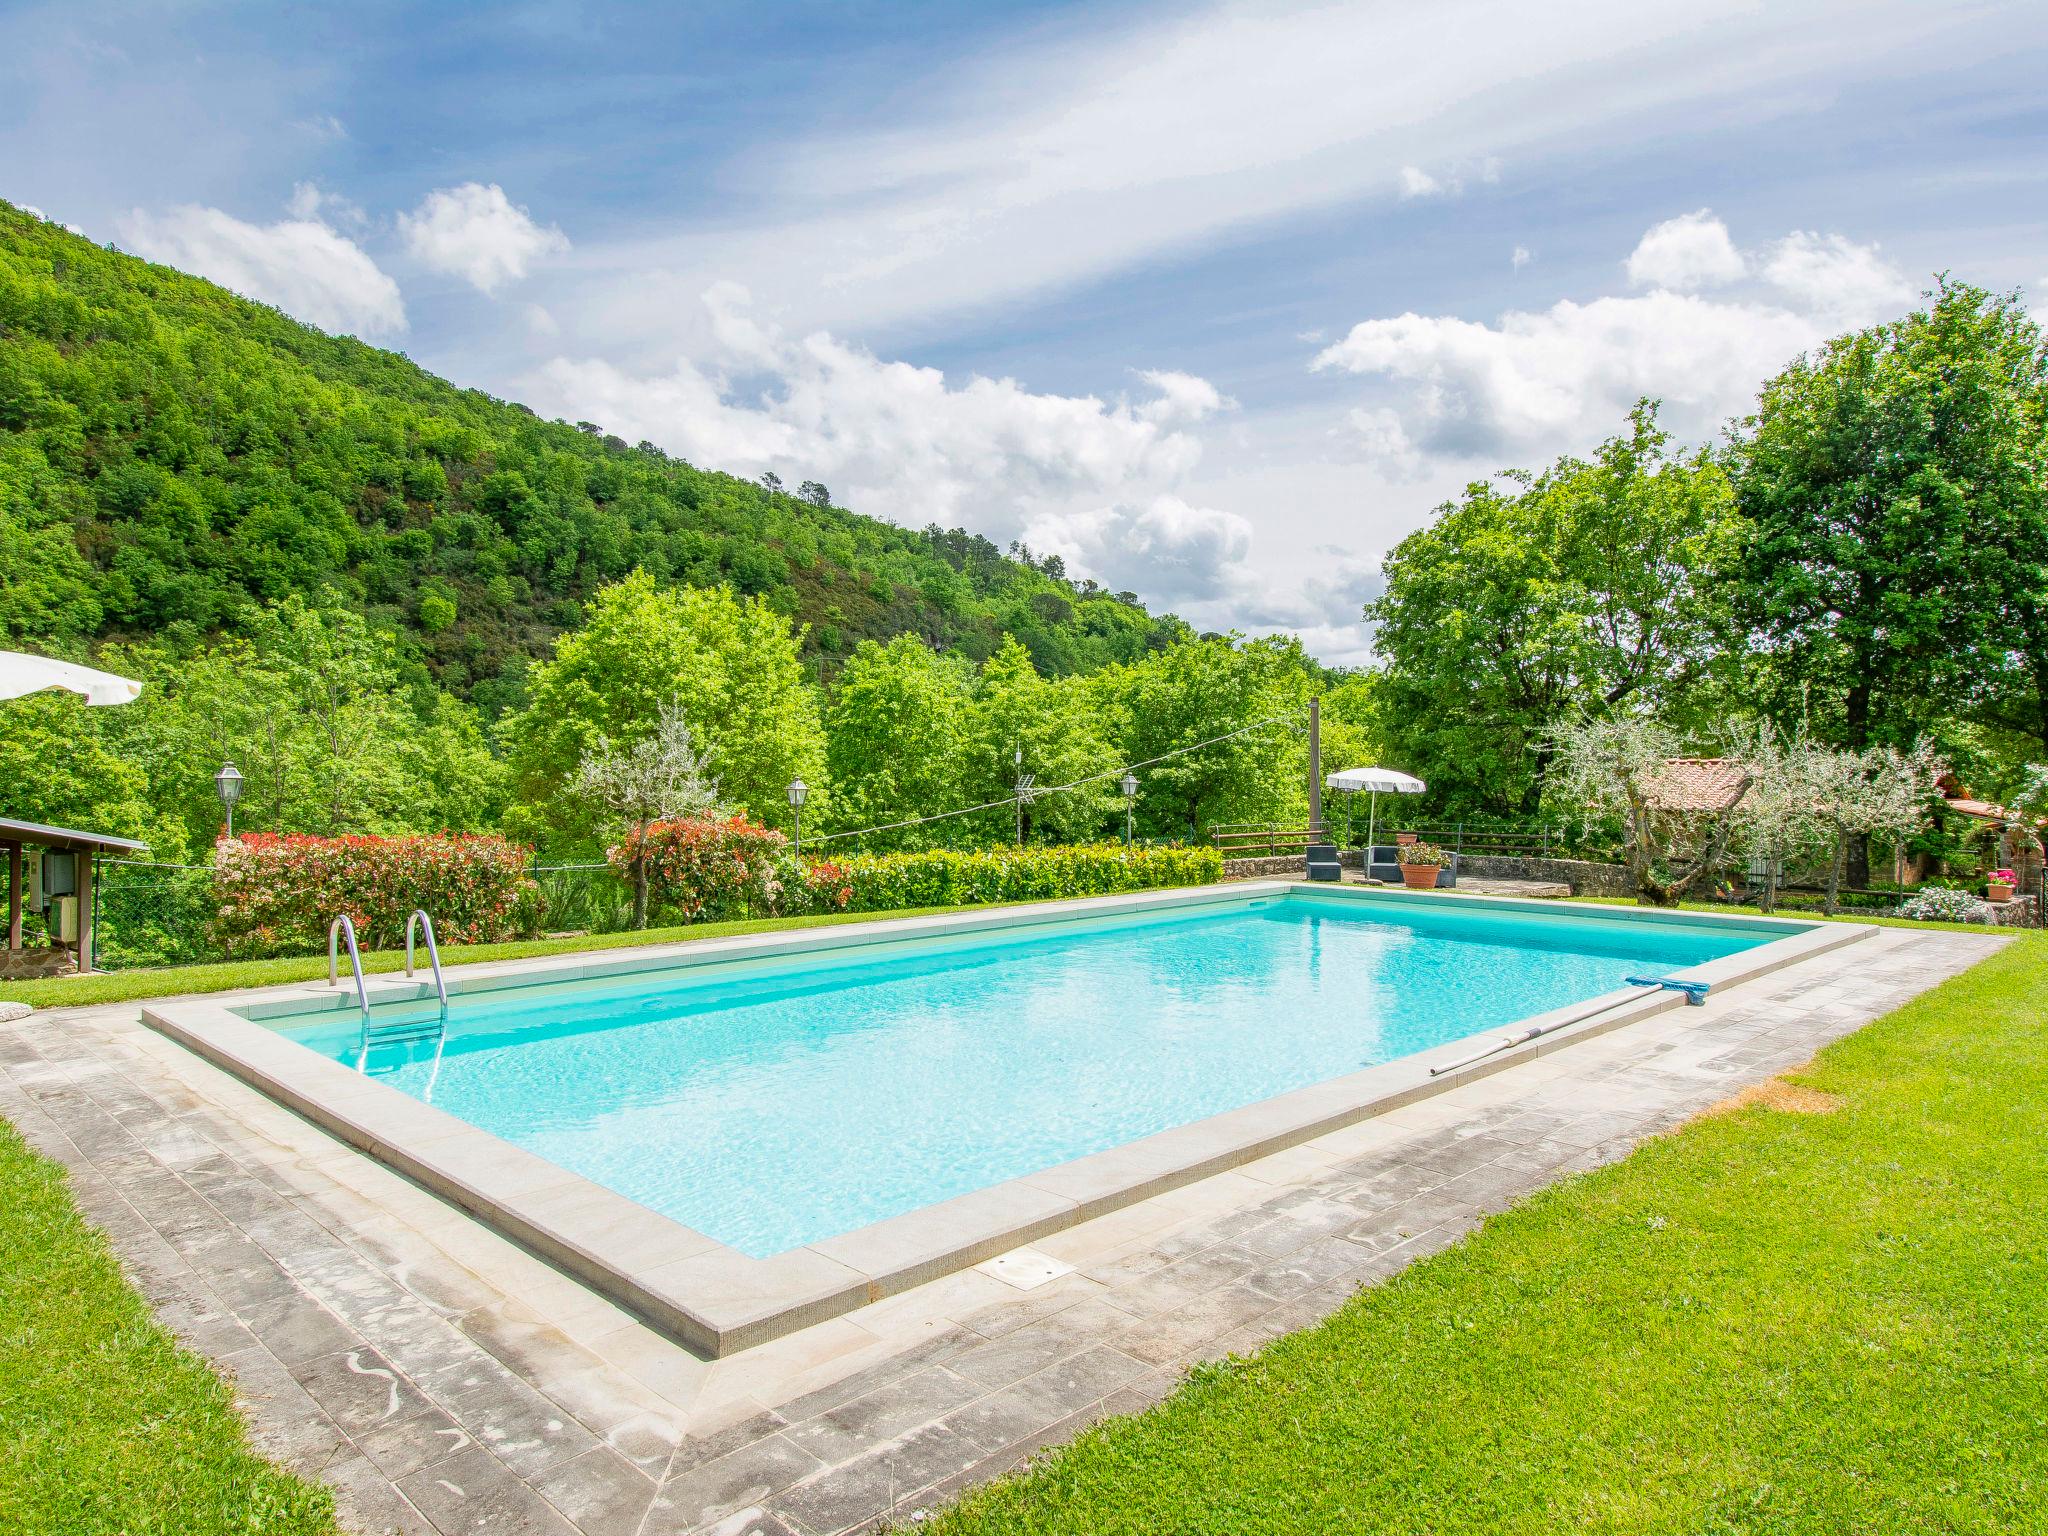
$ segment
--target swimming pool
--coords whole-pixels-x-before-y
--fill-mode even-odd
[[[282,988],[236,1002],[202,997],[146,1005],[144,1021],[604,1292],[703,1354],[730,1354],[1015,1248],[1066,1227],[1679,1004],[1672,992],[1624,988],[1627,977],[1673,974],[1720,989],[1867,935],[1865,928],[1272,881],[1003,908],[458,968],[444,1020],[426,978],[370,977],[368,1045],[352,988]]]
[[[1630,975],[1659,975],[1741,951],[1773,935],[1531,912],[1366,906],[1339,898],[1294,897],[1071,923],[553,987],[454,1005],[444,1030],[365,1048],[355,1020],[325,1020],[290,1031],[298,1042],[758,1259],[1255,1101],[1609,992]],[[377,1026],[404,1023],[400,1008]]]

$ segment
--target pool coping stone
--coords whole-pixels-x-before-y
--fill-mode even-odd
[[[486,1222],[704,1356],[728,1356],[988,1259],[1078,1223],[1315,1138],[1684,1004],[1681,993],[1621,990],[1518,1021],[1499,1032],[1503,1039],[1540,1027],[1550,1032],[1439,1072],[1484,1046],[1494,1029],[1242,1106],[759,1260],[286,1038],[265,1022],[357,1006],[354,996],[324,986],[235,1004],[204,998],[147,1005],[144,1022],[320,1126]],[[516,987],[891,943],[914,937],[1288,898],[1493,908],[1558,916],[1781,930],[1786,936],[1674,974],[1722,990],[1872,935],[1869,925],[1578,906],[1565,913],[1543,900],[1352,887],[1279,880],[1060,902],[661,946],[607,962],[565,957],[464,967],[449,979],[450,998]],[[370,1003],[415,1003],[433,996],[427,983],[404,979],[369,986]]]

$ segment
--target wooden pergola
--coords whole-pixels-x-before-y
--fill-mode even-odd
[[[7,928],[7,959],[17,965],[22,951],[25,850],[36,847],[49,852],[68,852],[77,855],[76,896],[78,911],[75,951],[77,972],[82,975],[91,971],[93,934],[93,860],[100,853],[127,854],[148,852],[145,842],[104,834],[0,818],[0,846],[7,850],[8,865]]]

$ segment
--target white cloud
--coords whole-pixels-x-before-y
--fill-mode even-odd
[[[1346,425],[1357,449],[1365,458],[1377,464],[1394,480],[1415,478],[1422,470],[1422,456],[1410,437],[1399,413],[1389,407],[1357,407],[1346,413]]]
[[[1922,50],[1962,22],[1909,0],[1814,0],[1795,14],[1734,0],[1675,8],[1596,0],[1568,7],[1501,7],[1451,0],[1443,6],[1210,6],[1076,40],[1072,32],[988,53],[895,97],[894,115],[881,125],[768,144],[722,173],[744,196],[726,200],[731,215],[584,253],[581,266],[605,291],[573,325],[579,335],[646,341],[648,308],[666,303],[677,318],[714,281],[738,274],[803,328],[887,325],[1087,280],[1318,209],[1334,207],[1499,175],[1499,156],[1563,156],[1649,123],[1669,135],[1742,104],[1764,115],[1795,110],[1811,84],[1833,89]],[[1212,107],[1224,95],[1234,106],[1226,123]]]
[[[1110,589],[1136,591],[1157,607],[1176,607],[1230,598],[1240,590],[1255,536],[1250,521],[1237,513],[1191,504],[1176,494],[1160,494],[1139,502],[1039,517],[1026,526],[1025,539],[1039,553],[1059,553],[1071,569],[1086,572]]]
[[[1632,401],[1645,393],[1663,397],[1680,426],[1704,430],[1742,402],[1760,380],[1820,337],[1812,322],[1786,311],[1658,290],[1639,297],[1560,302],[1545,312],[1509,312],[1495,325],[1414,314],[1364,322],[1316,357],[1313,367],[1393,380],[1403,386],[1404,404],[1390,407],[1409,442],[1430,453],[1480,456],[1496,452],[1561,451],[1612,431]]]
[[[1403,165],[1398,174],[1399,193],[1405,199],[1432,196],[1444,190],[1443,184],[1435,177],[1413,165]]]
[[[323,222],[299,216],[259,227],[214,208],[186,204],[157,216],[135,209],[120,222],[121,233],[137,253],[208,278],[246,296],[273,305],[300,320],[329,331],[373,335],[403,333],[407,322],[398,285],[357,245]]]
[[[679,359],[667,373],[639,376],[604,360],[556,358],[531,382],[534,404],[573,418],[592,419],[629,438],[646,438],[702,463],[752,475],[771,468],[783,477],[823,479],[848,504],[906,525],[967,520],[992,536],[1015,537],[1035,511],[1061,511],[1167,487],[1198,462],[1201,446],[1183,427],[1228,404],[1208,381],[1175,371],[1143,375],[1159,394],[1139,404],[1031,392],[1014,380],[976,376],[952,385],[939,370],[884,360],[821,331],[796,340],[756,318],[745,290],[727,283],[703,295],[714,343],[710,360]],[[731,381],[734,374],[760,385],[748,395]]]
[[[1737,281],[1745,275],[1748,265],[1734,244],[1724,223],[1705,208],[1661,222],[1648,230],[1626,261],[1627,274],[1635,285],[1684,292]]]
[[[302,181],[295,184],[291,195],[286,204],[287,211],[294,219],[344,223],[359,229],[368,223],[364,210],[350,199],[328,191],[310,181]]]
[[[1654,285],[1644,294],[1558,302],[1544,311],[1508,311],[1493,323],[1411,313],[1365,321],[1316,355],[1311,367],[1374,379],[1385,397],[1351,409],[1346,418],[1351,444],[1393,479],[1423,473],[1429,460],[1535,464],[1589,447],[1614,431],[1631,403],[1645,395],[1664,401],[1664,421],[1682,435],[1701,439],[1749,407],[1761,382],[1841,328],[1872,323],[1896,313],[1911,289],[1874,251],[1838,235],[1795,234],[1773,244],[1765,257],[1746,262],[1720,222],[1703,211],[1653,227],[1629,260],[1630,276]],[[1676,290],[1698,282],[1726,282],[1745,272],[1761,279],[1746,292],[1718,298]]]
[[[1876,244],[1858,244],[1840,235],[1797,231],[1773,245],[1763,265],[1763,277],[1799,305],[1826,318],[1853,325],[1874,314],[1902,308],[1916,296],[1914,286],[1880,255]]]
[[[745,288],[726,282],[702,296],[711,343],[704,358],[681,359],[660,374],[635,374],[604,360],[556,357],[521,393],[543,411],[597,422],[627,439],[648,439],[690,459],[750,476],[772,469],[786,482],[819,479],[845,504],[903,525],[964,524],[1000,543],[1020,538],[1042,553],[1062,554],[1072,574],[1141,593],[1154,607],[1186,605],[1220,627],[1270,603],[1270,593],[1249,567],[1253,524],[1238,513],[1199,503],[1178,489],[1199,464],[1203,446],[1189,428],[1236,407],[1210,380],[1177,370],[1139,370],[1150,397],[1115,400],[1032,392],[1014,380],[974,376],[951,382],[940,371],[881,359],[822,331],[795,339],[761,318]]]
[[[538,260],[569,250],[569,241],[559,228],[537,224],[524,207],[514,205],[500,186],[472,182],[431,192],[413,213],[399,215],[399,227],[412,254],[432,269],[461,277],[486,294],[523,277]]]
[[[1142,419],[1164,426],[1192,425],[1218,412],[1235,409],[1238,402],[1225,396],[1209,380],[1185,372],[1169,370],[1141,370],[1138,376],[1158,392],[1158,398],[1139,407],[1138,414]]]
[[[1518,271],[1529,264],[1534,258],[1530,249],[1524,245],[1518,244],[1513,247],[1511,254],[1511,268]]]

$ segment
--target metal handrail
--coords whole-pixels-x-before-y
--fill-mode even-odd
[[[339,936],[345,933],[347,940],[352,969],[358,992],[360,1009],[366,1022],[370,1008],[356,933],[351,918],[345,913],[337,916],[330,924],[329,938],[330,985],[339,988],[338,954]]]
[[[448,998],[431,917],[422,909],[415,909],[409,917],[406,932],[406,954],[405,973],[410,979],[415,973],[415,928],[423,924],[432,973],[444,1014],[448,1006]]]

